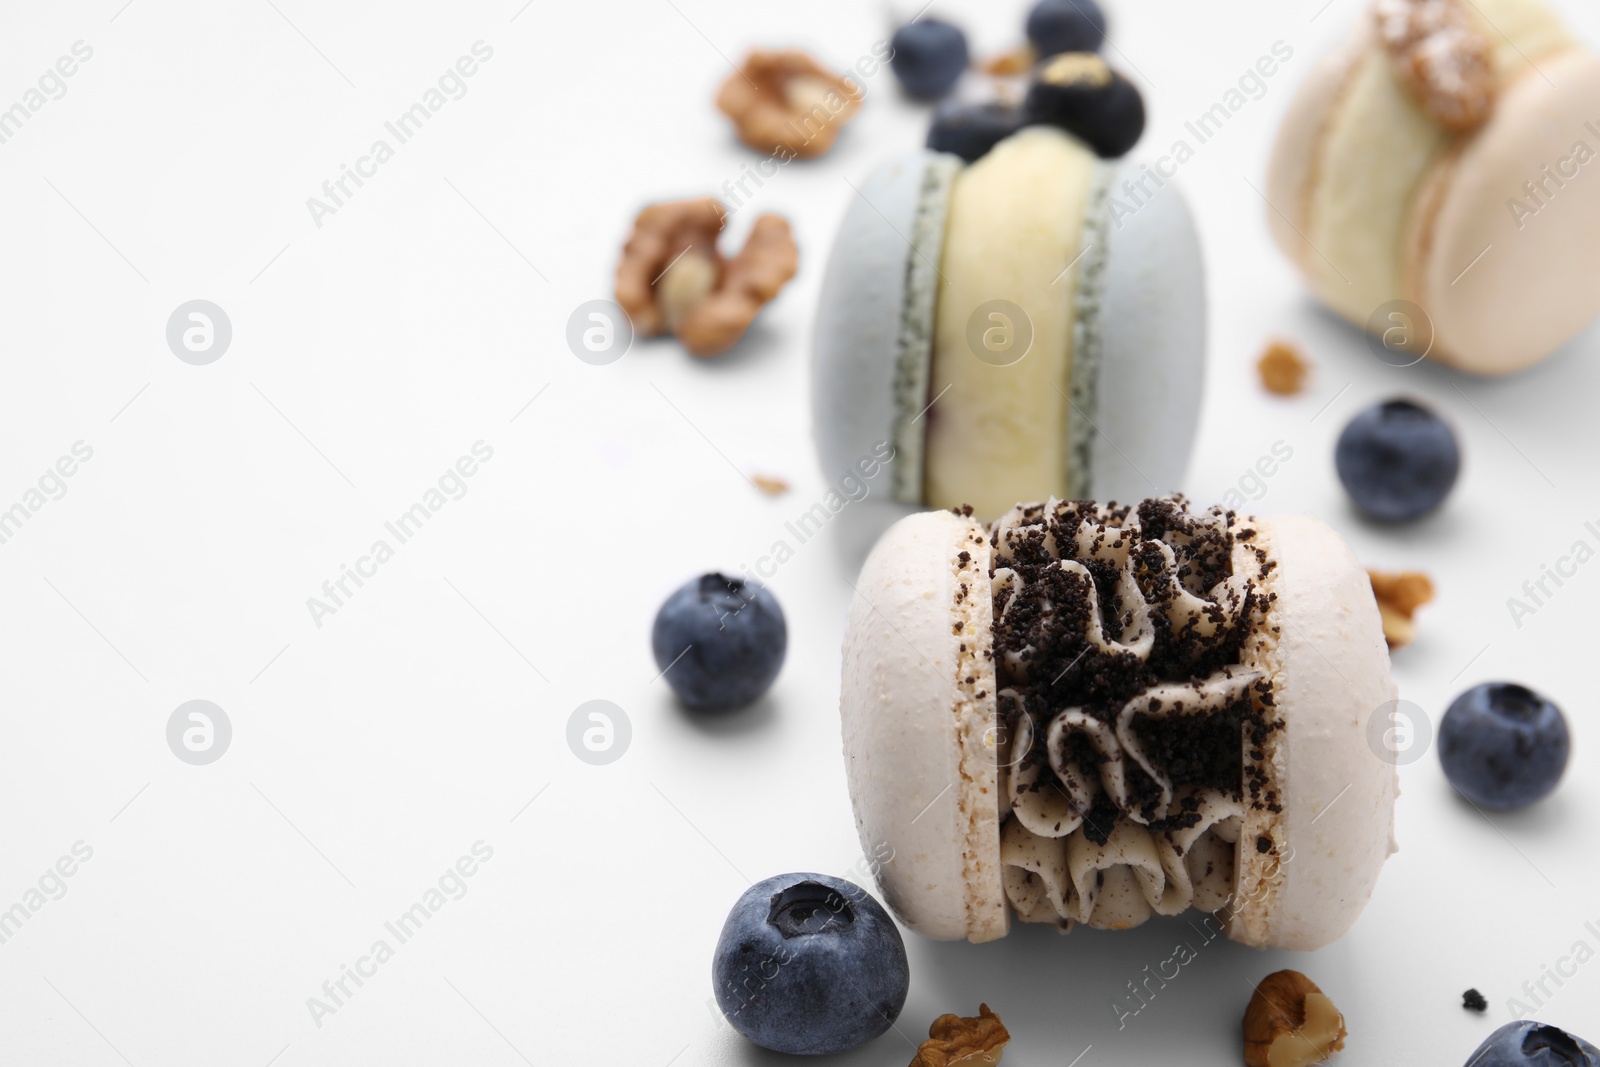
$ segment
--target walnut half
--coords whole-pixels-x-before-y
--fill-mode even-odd
[[[1483,124],[1492,112],[1497,86],[1492,61],[1492,45],[1486,32],[1475,22],[1465,0],[1377,0],[1373,10],[1378,36],[1389,53],[1392,69],[1428,117],[1446,129],[1458,133],[1470,132]]]
[[[798,255],[789,225],[780,215],[760,215],[741,251],[726,260],[716,246],[728,213],[718,199],[707,197],[650,205],[638,215],[616,271],[615,295],[640,337],[672,332],[694,356],[717,356],[739,341],[763,305],[772,300],[797,271]]]
[[[803,51],[754,49],[740,68],[726,79],[717,94],[716,104],[731,120],[741,141],[756,151],[773,154],[784,162],[794,158],[811,159],[829,151],[841,130],[857,113],[865,93],[858,83],[833,72]]]
[[[981,1004],[979,1017],[963,1017],[948,1013],[938,1017],[929,1028],[930,1038],[922,1043],[909,1067],[989,1067],[999,1063],[1010,1036],[999,1017],[988,1008],[987,1004]]]
[[[1326,1061],[1343,1047],[1347,1033],[1343,1017],[1328,997],[1304,974],[1291,970],[1282,970],[1269,975],[1258,984],[1246,1010],[1243,1021],[1245,1067],[1305,1067]]]

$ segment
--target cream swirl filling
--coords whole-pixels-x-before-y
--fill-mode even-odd
[[[1255,592],[1265,561],[1237,533],[1235,516],[1221,511],[1191,513],[1179,497],[1146,501],[1134,509],[1059,502],[1013,510],[992,526],[995,651],[999,702],[1003,880],[1008,899],[1021,920],[1120,928],[1194,907],[1216,910],[1232,895],[1239,828],[1249,805],[1267,802],[1264,776],[1251,756],[1274,723],[1269,682],[1241,662],[1241,647],[1265,611]]]

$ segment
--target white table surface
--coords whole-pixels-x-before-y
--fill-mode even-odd
[[[926,115],[877,74],[862,114],[824,161],[786,166],[751,205],[793,220],[802,269],[734,355],[697,363],[671,342],[642,343],[609,367],[580,363],[563,342],[571,310],[610,293],[611,270],[635,209],[649,200],[712,193],[750,161],[710,102],[730,58],[754,44],[803,46],[847,66],[888,32],[882,9],[848,0],[396,3],[283,0],[84,0],[0,10],[0,109],[16,101],[81,40],[93,55],[0,148],[0,194],[11,205],[0,260],[7,342],[0,402],[0,508],[10,508],[80,440],[93,454],[0,548],[0,908],[40,903],[0,947],[0,1063],[24,1065],[749,1064],[781,1062],[741,1041],[708,1010],[710,952],[727,908],[750,880],[796,869],[846,874],[861,863],[838,751],[838,646],[855,566],[843,521],[800,549],[771,581],[790,621],[789,659],[771,695],[750,711],[710,724],[679,712],[648,655],[648,628],[662,596],[700,570],[752,565],[827,488],[810,449],[805,367],[821,265],[852,188],[882,156],[920,143]],[[1347,1013],[1347,1064],[1460,1064],[1523,987],[1583,943],[1600,950],[1596,860],[1600,719],[1591,682],[1600,563],[1588,565],[1518,628],[1505,603],[1600,520],[1593,437],[1600,336],[1593,328],[1543,367],[1505,382],[1379,364],[1356,333],[1315,308],[1269,241],[1259,194],[1269,141],[1295,84],[1359,17],[1359,0],[1124,0],[1114,8],[1116,62],[1142,79],[1153,117],[1141,154],[1157,154],[1280,39],[1295,56],[1180,173],[1205,238],[1212,285],[1211,370],[1188,493],[1218,500],[1279,440],[1294,450],[1253,508],[1323,515],[1375,566],[1427,568],[1441,591],[1396,667],[1404,695],[1435,715],[1469,683],[1515,677],[1563,703],[1577,740],[1562,790],[1534,811],[1486,819],[1453,797],[1432,754],[1403,770],[1399,853],[1351,935],[1309,957],[1213,943],[1120,1032],[1113,1003],[1192,931],[1179,920],[1116,934],[1025,929],[987,947],[908,940],[913,986],[897,1030],[839,1063],[902,1064],[937,1013],[994,1005],[1016,1035],[1007,1064],[1236,1064],[1239,1018],[1254,979],[1290,964],[1311,974]],[[1400,392],[1427,397],[1460,427],[1466,470],[1442,513],[1403,530],[1374,529],[1351,513],[1331,469],[1334,435],[1361,406]],[[494,51],[454,98],[319,227],[305,204],[481,40]],[[319,626],[306,606],[479,441],[494,451],[450,501]],[[220,304],[234,332],[221,359],[194,367],[167,349],[167,317],[192,298]],[[632,744],[609,766],[581,763],[565,742],[568,716],[591,698],[624,708]],[[173,709],[199,698],[225,709],[233,739],[221,760],[189,766],[165,741]],[[1310,392],[1286,402],[1260,392],[1251,362],[1274,334],[1303,343],[1319,367]],[[479,842],[493,854],[406,943],[385,930]],[[1600,964],[1583,964],[1538,1015],[1600,1034]],[[384,938],[396,949],[334,1012],[315,1020],[307,1000]],[[1022,2],[955,9],[982,51],[1020,36]],[[1600,8],[1561,0],[1583,35],[1600,43]],[[787,477],[791,493],[764,497],[741,474]],[[93,854],[59,882],[46,873],[75,847]],[[1468,985],[1489,995],[1487,1019],[1458,1007]]]

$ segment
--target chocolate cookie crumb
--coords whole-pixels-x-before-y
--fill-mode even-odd
[[[1001,722],[1014,737],[1023,718],[1047,725],[1065,708],[1075,708],[1111,726],[1128,703],[1158,686],[1197,693],[1204,680],[1242,664],[1244,643],[1264,618],[1267,604],[1253,581],[1224,594],[1235,599],[1209,605],[1202,620],[1168,612],[1180,598],[1216,596],[1233,575],[1234,520],[1220,512],[1193,512],[1182,498],[1156,498],[1125,508],[1078,501],[1031,507],[990,528],[997,564],[1010,576],[994,588],[994,647]],[[1136,738],[1165,785],[1130,760],[1125,781],[1126,810],[1098,788],[1086,810],[1076,810],[1087,842],[1105,845],[1119,821],[1132,816],[1155,833],[1185,829],[1200,822],[1193,790],[1237,799],[1258,810],[1273,810],[1277,799],[1260,764],[1269,735],[1281,728],[1271,704],[1269,681],[1204,714],[1162,717],[1160,700],[1121,727]],[[1052,756],[1042,724],[1032,732],[1029,750],[1012,755],[1017,766],[1041,769],[1031,789],[1066,788],[1055,767],[1074,766],[1081,781],[1098,781],[1105,757],[1079,731],[1068,732]],[[1138,652],[1132,646],[1138,617],[1148,617],[1148,643]],[[1274,847],[1265,837],[1257,846],[1263,854]]]
[[[1475,988],[1466,990],[1462,997],[1464,1008],[1481,1014],[1487,1011],[1488,1003],[1482,994]]]

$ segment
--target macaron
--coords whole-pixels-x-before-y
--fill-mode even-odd
[[[1277,242],[1305,277],[1315,295],[1342,316],[1373,331],[1392,349],[1488,376],[1519,371],[1551,355],[1600,313],[1600,140],[1600,62],[1541,0],[1377,0],[1350,43],[1315,67],[1290,104],[1273,150],[1268,177],[1269,222]],[[1394,305],[1405,300],[1424,312]]]
[[[1180,193],[1148,169],[1102,160],[1084,143],[1056,127],[1025,127],[971,164],[946,153],[922,151],[892,159],[857,186],[830,256],[820,295],[812,369],[813,430],[825,474],[837,477],[885,441],[894,446],[892,497],[902,505],[945,507],[970,504],[985,518],[995,518],[1018,500],[1049,498],[1134,498],[1179,489],[1194,434],[1204,370],[1206,323],[1204,269],[1194,222]]]
[[[964,512],[927,512],[903,518],[886,532],[861,570],[844,641],[841,710],[847,776],[860,838],[872,855],[888,856],[877,876],[884,897],[908,927],[929,938],[983,942],[1006,936],[1013,921],[1124,929],[1161,914],[1213,913],[1230,939],[1254,946],[1311,950],[1342,937],[1364,909],[1393,845],[1397,768],[1368,743],[1368,725],[1396,695],[1378,611],[1366,572],[1331,528],[1308,517],[1253,518],[1164,496],[1131,507],[1060,501],[1018,506],[988,526]]]

